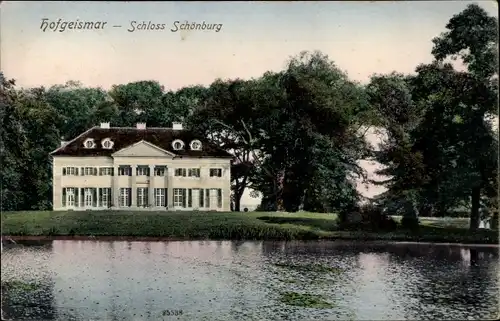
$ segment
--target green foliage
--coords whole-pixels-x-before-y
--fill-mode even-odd
[[[498,22],[477,5],[469,5],[465,10],[451,18],[444,33],[432,40],[434,62],[416,67],[416,75],[405,75],[394,72],[387,75],[374,75],[366,87],[354,82],[325,55],[319,52],[303,52],[291,58],[280,72],[267,72],[255,79],[216,80],[208,86],[190,86],[175,91],[167,90],[156,81],[141,81],[115,85],[109,90],[85,87],[76,82],[46,88],[19,89],[2,75],[0,98],[2,169],[2,210],[42,210],[51,208],[51,162],[47,155],[60,144],[60,139],[69,140],[100,122],[109,122],[114,126],[135,126],[135,122],[145,122],[152,127],[169,127],[173,121],[181,121],[189,128],[234,155],[232,167],[232,209],[239,212],[241,198],[246,188],[252,188],[263,195],[259,210],[296,212],[301,210],[338,213],[343,223],[348,214],[357,211],[362,198],[356,189],[356,179],[366,180],[366,172],[358,165],[360,160],[376,160],[385,166],[378,173],[387,179],[375,182],[388,190],[371,201],[385,214],[403,215],[402,224],[409,228],[418,227],[418,216],[445,215],[458,207],[470,207],[471,229],[477,229],[481,215],[486,216],[495,211],[498,198],[498,134],[492,130],[492,117],[498,114],[497,54],[498,48]],[[275,230],[243,229],[232,227],[230,231],[222,227],[220,232],[210,231],[212,237],[241,235],[252,238],[268,234],[288,238]],[[372,125],[386,132],[386,138],[375,151],[365,142],[364,134]],[[467,71],[457,71],[446,61],[460,57]]]
[[[419,211],[425,215],[442,214],[461,205],[471,204],[471,229],[477,229],[479,222],[481,199],[493,199],[498,189],[498,135],[493,132],[490,119],[492,115],[497,113],[497,100],[498,92],[495,78],[498,67],[497,54],[498,42],[497,19],[489,16],[478,5],[469,5],[464,11],[452,17],[446,27],[448,31],[433,39],[434,47],[432,51],[436,61],[428,65],[421,65],[416,70],[417,74],[411,77],[395,74],[373,77],[367,91],[373,106],[378,112],[377,116],[387,133],[388,138],[382,145],[380,151],[375,153],[376,159],[387,166],[377,174],[390,176],[387,180],[378,183],[387,187],[389,191],[377,197],[376,202],[392,213],[403,216],[402,224],[412,228],[418,226]],[[468,71],[464,72],[455,70],[452,65],[443,61],[448,58],[455,58],[460,56]]]
[[[337,215],[316,213],[283,213],[271,212],[267,213],[255,212],[240,213],[228,212],[167,212],[141,211],[137,212],[119,211],[90,211],[83,213],[74,211],[64,212],[40,211],[36,212],[1,212],[2,235],[26,236],[81,237],[87,238],[100,237],[155,237],[176,240],[226,239],[245,240],[360,240],[410,241],[458,243],[477,243],[498,244],[498,232],[490,230],[470,231],[466,228],[468,219],[460,219],[422,220],[421,226],[415,231],[399,228],[390,231],[362,229],[354,230],[339,230],[336,223]]]

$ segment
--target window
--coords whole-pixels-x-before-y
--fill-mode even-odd
[[[161,188],[156,188],[154,189],[155,201],[155,206],[160,207],[166,207],[166,193],[167,189]]]
[[[91,167],[82,167],[82,176],[96,176],[97,174],[97,168]]]
[[[137,188],[137,206],[140,207],[147,207],[149,206],[148,197],[148,188]]]
[[[130,166],[120,166],[118,169],[118,175],[121,176],[131,176],[132,171]]]
[[[64,167],[63,170],[63,176],[78,176],[78,168],[76,167]]]
[[[113,176],[113,171],[114,173],[113,167],[104,167],[99,169],[99,175],[102,176]]]
[[[155,177],[156,176],[165,176],[166,172],[166,167],[164,166],[156,166],[154,170]]]
[[[210,171],[210,177],[222,177],[222,169],[218,168],[211,168]]]
[[[138,166],[136,169],[136,175],[139,176],[149,176],[149,167],[147,166]]]
[[[111,188],[100,188],[99,195],[99,202],[100,202],[99,206],[102,207],[111,207]]]
[[[84,141],[84,147],[87,148],[92,149],[90,148],[95,148],[95,144],[94,139],[90,138],[89,138]]]
[[[114,143],[108,138],[107,138],[102,141],[102,147],[105,149],[111,149],[113,147]]]
[[[198,168],[190,168],[188,171],[188,176],[191,177],[200,177],[200,169]]]
[[[78,205],[77,204],[77,196],[78,192],[76,188],[70,187],[66,188],[62,188],[62,206],[65,207],[69,208],[73,208]]]
[[[222,208],[222,189],[217,189],[217,206],[218,208]]]
[[[119,206],[122,207],[129,207],[131,204],[131,200],[130,195],[131,189],[129,188],[120,188],[119,202]]]
[[[172,191],[174,192],[173,199],[174,203],[174,207],[185,207],[185,199],[186,189],[179,189],[177,188]]]
[[[184,168],[178,168],[176,169],[175,170],[175,176],[184,177],[186,176],[186,169]]]
[[[94,197],[95,191],[95,189],[93,188],[84,188],[84,206],[88,208],[89,207],[94,207],[95,205],[96,197]]]
[[[191,151],[192,150],[201,150],[201,149],[202,146],[201,141],[197,140],[193,140],[190,144]]]
[[[184,142],[182,140],[178,140],[178,139],[173,141],[172,146],[174,150],[179,150],[183,149],[184,145]]]

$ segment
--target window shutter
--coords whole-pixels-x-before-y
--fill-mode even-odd
[[[222,189],[217,189],[217,207],[220,208],[222,207]]]
[[[66,188],[63,188],[62,191],[62,207],[65,207],[66,205]]]
[[[78,207],[79,207],[79,198],[80,200],[79,193],[79,188],[74,188],[73,193],[74,191],[75,202],[75,206]]]
[[[204,189],[199,189],[199,207],[202,208],[204,207]]]
[[[79,175],[78,171],[78,167],[74,168],[75,171],[75,175]]]
[[[132,168],[130,165],[128,172],[128,176],[132,176]]]
[[[85,176],[85,172],[84,167],[81,167],[81,176]]]
[[[97,176],[98,172],[97,174],[97,168],[94,168],[94,176]]]
[[[182,201],[182,205],[185,209],[186,205],[186,189],[182,189],[182,196],[183,194]]]
[[[63,176],[66,175],[66,170],[65,166],[62,170],[62,174]]]

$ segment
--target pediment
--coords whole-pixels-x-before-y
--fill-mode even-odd
[[[120,150],[114,153],[112,156],[127,157],[169,157],[175,157],[176,155],[170,152],[156,146],[146,141],[143,140],[138,142]]]

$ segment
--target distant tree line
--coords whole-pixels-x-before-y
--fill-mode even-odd
[[[470,208],[471,228],[478,228],[481,208],[495,208],[498,194],[498,135],[492,127],[494,116],[498,116],[498,40],[497,21],[477,5],[469,5],[464,11],[452,17],[441,35],[433,40],[432,53],[435,59],[431,64],[419,65],[411,76],[395,73],[373,76],[369,84],[362,85],[351,80],[325,54],[304,52],[290,59],[281,72],[267,72],[257,79],[216,80],[209,86],[191,86],[174,91],[164,89],[157,81],[142,81],[113,86],[110,90],[85,87],[74,81],[48,88],[16,89],[15,82],[1,74],[0,110],[1,114],[1,198],[3,211],[51,209],[52,195],[50,152],[59,146],[61,140],[69,140],[101,122],[111,122],[112,126],[133,126],[140,121],[152,127],[169,127],[173,121],[178,121],[233,154],[235,158],[232,168],[232,208],[238,212],[244,188],[251,188],[263,194],[259,209],[268,211],[283,210],[291,212],[301,210],[347,214],[357,209],[362,198],[356,189],[354,180],[359,177],[366,180],[366,173],[358,164],[359,160],[376,160],[385,166],[378,174],[386,175],[388,180],[375,182],[386,187],[388,191],[370,201],[390,213],[402,215],[409,224],[419,216],[442,216],[458,206]],[[377,149],[366,142],[364,133],[372,127],[383,130],[387,137]],[[466,67],[465,71],[456,70],[448,60],[459,57]]]

